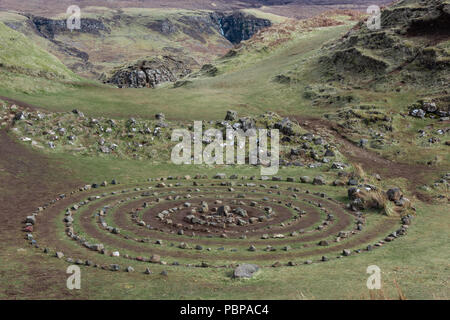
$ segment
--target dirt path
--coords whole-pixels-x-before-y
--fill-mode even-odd
[[[68,184],[69,178],[64,176],[62,170],[58,169],[58,164],[52,161],[15,141],[5,130],[0,130],[0,246],[6,250],[0,250],[0,260],[5,264],[11,261],[20,266],[0,276],[0,291],[10,299],[43,298],[52,295],[56,298],[63,298],[69,295],[67,290],[56,293],[54,288],[64,283],[65,274],[53,266],[44,264],[46,257],[38,255],[28,256],[23,256],[15,252],[20,249],[31,250],[27,245],[24,236],[22,221],[27,214],[32,212],[45,201],[53,198],[57,194],[75,188],[72,181]],[[20,282],[4,282],[6,279],[18,279]],[[21,283],[22,279],[27,279],[23,285],[16,286]]]
[[[21,107],[33,110],[38,110],[49,111],[44,108],[31,104],[15,99],[6,97],[4,96],[0,96],[0,100],[2,100],[12,104],[15,104]]]
[[[93,207],[77,215],[82,229],[91,238],[111,248],[130,251],[137,253],[145,251],[145,255],[159,254],[163,257],[192,259],[198,261],[214,262],[217,258],[200,252],[192,252],[180,250],[171,251],[156,247],[145,248],[138,242],[125,240],[121,237],[112,237],[107,233],[98,228],[93,221],[92,214],[105,205],[111,202],[111,198],[100,201]],[[377,227],[357,235],[344,243],[329,247],[318,247],[311,251],[296,251],[270,254],[268,257],[267,253],[251,255],[251,260],[270,261],[269,267],[276,259],[296,258],[310,256],[312,251],[315,255],[336,252],[349,247],[362,246],[382,237],[385,231],[392,230],[399,222],[397,218],[389,218],[379,223]],[[81,245],[76,249],[63,242],[55,231],[53,222],[61,212],[65,208],[84,199],[89,195],[99,194],[95,189],[87,193],[80,193],[57,202],[54,206],[47,208],[45,212],[45,219],[38,224],[39,228],[37,239],[43,243],[48,244],[52,247],[56,246],[64,252],[76,257],[83,249]],[[280,245],[298,241],[307,241],[318,240],[327,235],[336,233],[347,228],[351,222],[350,215],[340,216],[338,222],[324,232],[311,234],[300,239],[290,239],[280,240],[275,243]],[[165,239],[169,241],[177,241],[176,236],[166,236],[160,232],[151,239]],[[248,254],[240,253],[234,255],[229,259],[245,261],[250,258]],[[124,213],[129,211],[133,204],[126,204],[118,214],[125,219],[130,218]],[[97,253],[90,251],[83,251],[80,256],[91,258],[95,262]],[[115,198],[119,199],[142,193],[140,191],[125,195],[118,194]],[[338,204],[327,203],[327,207],[334,208],[341,208]],[[196,240],[195,243],[209,244],[209,240]],[[227,241],[225,245],[237,243],[232,241]],[[219,242],[210,242],[214,245],[219,245]],[[265,245],[271,243],[264,240]],[[76,251],[75,255],[71,254]]]
[[[361,165],[364,170],[371,173],[377,173],[386,178],[405,178],[408,182],[408,189],[419,199],[427,202],[431,200],[428,196],[417,191],[417,187],[424,184],[430,183],[429,178],[430,175],[438,175],[439,171],[435,168],[423,165],[401,163],[392,161],[384,158],[372,151],[357,146],[353,143],[343,134],[341,129],[333,122],[323,119],[292,116],[301,126],[313,132],[320,133],[327,133],[332,135],[340,145],[339,151],[345,155],[351,162]]]

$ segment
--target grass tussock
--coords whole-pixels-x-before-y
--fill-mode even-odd
[[[403,205],[398,205],[394,202],[389,200],[385,192],[381,190],[369,190],[361,189],[357,194],[357,198],[359,198],[361,203],[365,209],[373,209],[380,210],[384,214],[388,216],[401,216],[406,214],[410,212],[412,208],[410,201],[404,201]]]
[[[358,178],[364,179],[366,178],[366,174],[364,170],[360,164],[355,164],[353,165],[354,169],[354,172],[355,176],[360,177]]]

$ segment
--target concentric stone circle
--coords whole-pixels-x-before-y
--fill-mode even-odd
[[[24,221],[25,238],[35,247],[68,262],[116,271],[130,263],[142,263],[143,271],[149,262],[170,266],[228,268],[244,262],[256,263],[263,267],[296,266],[331,260],[361,253],[381,247],[406,233],[410,220],[386,217],[371,220],[370,215],[347,210],[344,204],[323,193],[308,191],[312,186],[293,179],[242,177],[227,180],[222,174],[211,178],[199,175],[193,178],[188,176],[150,179],[140,184],[122,185],[116,182],[87,185],[66,195],[61,195],[40,207]]]

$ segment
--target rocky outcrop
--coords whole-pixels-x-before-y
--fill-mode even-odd
[[[425,117],[433,119],[437,119],[441,118],[443,122],[444,121],[449,119],[450,113],[450,103],[441,100],[437,105],[435,101],[426,101],[422,100],[412,104],[409,108],[409,115],[418,118],[425,118]]]
[[[445,0],[431,0],[427,1],[413,0],[403,0],[381,11],[381,28],[377,30],[371,30],[367,27],[366,22],[362,21],[353,28],[340,40],[325,46],[323,56],[318,60],[324,76],[340,81],[344,80],[353,81],[360,79],[369,84],[366,80],[384,81],[388,78],[395,78],[395,81],[402,83],[411,83],[428,86],[442,86],[443,81],[448,77],[448,67],[450,63],[450,52],[447,45],[450,34],[450,6]]]
[[[190,62],[169,56],[165,56],[161,57],[157,57],[146,60],[141,60],[136,63],[117,69],[110,78],[103,82],[116,85],[120,88],[153,88],[162,83],[169,82],[174,82],[181,78],[182,78],[191,73],[191,69],[189,68]]]
[[[166,18],[166,19],[152,21],[147,24],[146,27],[154,31],[156,31],[162,34],[167,36],[177,32],[178,30],[177,26],[170,20]]]
[[[255,33],[264,28],[271,26],[270,20],[258,18],[254,16],[245,14],[241,12],[224,13],[222,12],[216,12],[211,14],[211,19],[217,24],[220,31],[222,35],[234,44],[237,44],[244,40],[250,39]]]
[[[375,58],[370,56],[366,55],[362,52],[356,48],[351,48],[347,50],[338,51],[331,57],[331,61],[337,70],[344,71],[349,71],[353,72],[366,74],[371,73],[383,73],[388,66],[384,61]]]
[[[252,15],[247,14],[238,11],[234,12],[215,12],[208,15],[183,16],[177,21],[173,21],[168,18],[149,22],[146,26],[151,30],[156,31],[166,36],[181,32],[190,36],[193,38],[205,43],[204,35],[211,34],[217,31],[229,41],[234,44],[237,44],[252,37],[257,32],[263,28],[271,26],[270,20],[258,18]]]
[[[218,31],[218,28],[214,20],[210,16],[206,14],[200,15],[188,15],[179,17],[177,20],[171,20],[167,18],[159,20],[152,21],[147,24],[146,27],[152,30],[160,33],[165,36],[170,36],[179,32],[187,35],[194,39],[200,41],[201,43],[205,43],[208,41],[205,38],[209,35],[211,35]]]
[[[28,17],[35,27],[38,32],[43,36],[48,39],[53,40],[57,33],[71,32],[67,27],[67,20],[58,20],[48,19],[48,18],[29,15]],[[111,31],[100,20],[89,18],[82,18],[80,26],[81,28],[80,30],[76,30],[77,32],[95,34],[100,34],[101,31],[108,33]]]
[[[421,35],[450,34],[450,5],[441,0],[428,0],[426,1],[412,1],[416,3],[411,3],[411,1],[401,1],[391,8],[382,12],[381,20],[382,26],[401,28],[402,31],[411,36]]]

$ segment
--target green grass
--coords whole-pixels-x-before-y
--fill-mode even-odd
[[[449,295],[448,279],[450,252],[447,239],[448,221],[445,210],[438,206],[419,204],[416,218],[407,236],[372,252],[353,256],[344,259],[293,268],[267,268],[254,278],[248,281],[234,281],[229,278],[229,270],[218,269],[176,268],[157,265],[149,265],[155,275],[147,276],[140,273],[129,274],[120,272],[116,273],[82,267],[82,289],[78,291],[68,291],[65,287],[67,263],[35,251],[23,244],[25,251],[17,252],[20,247],[9,247],[2,251],[2,260],[6,269],[1,281],[3,290],[0,290],[2,298],[10,298],[12,292],[19,298],[33,297],[48,298],[53,297],[103,299],[256,299],[264,298],[277,299],[352,299],[369,298],[369,293],[365,285],[367,279],[366,268],[373,263],[381,268],[384,295],[392,299],[398,298],[394,283],[397,282],[407,299],[448,299]],[[76,176],[86,181],[98,181],[108,177],[120,177],[124,183],[142,180],[143,175],[159,176],[191,173],[195,170],[169,166],[151,167],[151,173],[143,164],[137,165],[129,161],[108,161],[93,159],[80,159],[71,156],[57,157],[52,158],[72,170],[66,174]],[[52,275],[52,284],[38,293],[33,291],[26,283],[33,283],[33,273],[28,273],[33,264],[39,269],[44,266],[47,273]],[[158,274],[164,269],[169,269],[169,277],[165,278]],[[248,174],[251,170],[243,168],[242,170],[233,170],[233,173]],[[142,265],[135,262],[129,262],[137,270],[142,269]],[[19,256],[28,262],[24,264],[15,262]],[[42,278],[43,283],[47,283],[46,277]],[[79,245],[73,243],[74,249]],[[211,169],[212,173],[219,170]]]
[[[74,81],[80,79],[66,67],[54,56],[41,49],[22,34],[13,30],[0,22],[0,57],[1,69],[8,69],[13,72],[15,71],[36,77],[46,77],[50,79],[57,79],[69,81]]]

